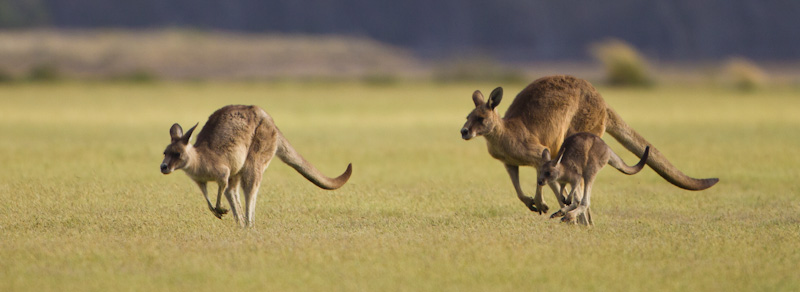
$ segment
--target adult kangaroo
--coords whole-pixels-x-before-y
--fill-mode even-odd
[[[348,165],[346,171],[336,178],[330,178],[324,175],[295,151],[267,113],[257,106],[230,105],[217,110],[211,115],[199,134],[194,145],[188,143],[197,124],[184,134],[180,125],[176,123],[170,129],[171,142],[164,151],[164,159],[160,167],[163,174],[168,174],[178,169],[184,170],[187,175],[198,184],[212,213],[219,218],[228,211],[221,207],[221,197],[224,193],[232,210],[234,218],[240,226],[252,227],[254,223],[254,213],[257,195],[264,172],[275,155],[320,188],[331,190],[339,188],[347,182],[352,173],[352,164]],[[216,207],[212,206],[207,193],[206,183],[212,180],[218,184]],[[241,207],[238,190],[240,183],[245,194],[245,219],[241,215]]]
[[[607,132],[640,159],[646,146],[651,146],[647,164],[662,177],[678,187],[689,190],[701,190],[709,188],[718,182],[717,178],[698,179],[687,176],[671,164],[660,152],[629,126],[622,119],[614,110],[607,106],[602,97],[589,82],[570,76],[559,75],[540,78],[533,82],[520,92],[512,102],[502,119],[495,110],[502,98],[503,92],[501,87],[494,89],[487,102],[480,91],[474,91],[472,98],[475,106],[461,130],[462,139],[469,140],[477,136],[485,136],[490,155],[504,163],[518,197],[531,211],[540,213],[550,210],[539,193],[532,199],[524,194],[519,184],[519,166],[532,166],[538,168],[543,162],[541,155],[546,148],[552,151],[559,149],[565,138],[575,133],[586,132],[601,136],[603,132]],[[550,182],[548,184],[555,193],[561,208],[567,203],[558,183]]]

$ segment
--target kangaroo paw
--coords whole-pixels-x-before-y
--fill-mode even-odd
[[[549,208],[544,202],[540,202],[536,204],[537,209],[538,208],[540,216],[543,212],[544,213],[546,214],[549,210]]]
[[[539,209],[532,203],[526,203],[525,205],[533,212],[539,212],[537,213],[541,214],[541,210],[540,212]]]

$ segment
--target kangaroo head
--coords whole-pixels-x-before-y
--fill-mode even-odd
[[[537,181],[538,185],[543,186],[550,182],[555,181],[561,176],[562,167],[560,163],[563,157],[563,153],[557,160],[551,160],[551,156],[548,149],[544,149],[542,154],[542,158],[543,162],[538,169],[537,177]]]
[[[190,147],[189,140],[193,132],[197,126],[197,124],[191,128],[184,134],[180,125],[176,123],[170,129],[170,133],[171,141],[164,151],[164,159],[160,167],[163,174],[168,174],[177,169],[180,169],[186,166],[189,160],[187,148]]]
[[[478,90],[474,91],[472,98],[476,108],[467,116],[467,120],[461,130],[461,135],[464,140],[468,140],[477,136],[485,135],[493,130],[502,121],[495,109],[500,102],[502,98],[503,91],[501,87],[497,87],[490,95],[488,102],[485,102],[482,93]]]

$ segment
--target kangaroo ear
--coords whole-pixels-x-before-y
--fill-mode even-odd
[[[502,87],[496,87],[498,88],[494,89],[491,93],[487,104],[490,109],[494,110],[495,107],[497,107],[502,99],[503,91]]]
[[[557,162],[556,165],[560,164],[561,161],[564,155],[564,151],[563,150],[559,157]]]
[[[542,155],[541,155],[544,161],[550,161],[551,159],[551,155],[549,149],[545,148],[542,153]]]
[[[478,107],[485,104],[484,98],[482,92],[481,94],[480,90],[477,90],[473,93],[472,98],[476,108],[477,107]]]
[[[183,144],[188,144],[192,134],[195,129],[198,125],[200,123],[197,123],[184,134],[180,139]]]
[[[183,131],[181,126],[177,123],[174,123],[170,129],[170,136],[173,142],[179,140],[183,135]]]

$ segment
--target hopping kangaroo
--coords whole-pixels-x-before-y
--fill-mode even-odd
[[[481,91],[474,91],[472,98],[475,106],[461,130],[462,139],[468,140],[478,136],[484,136],[491,156],[504,163],[518,197],[530,210],[541,214],[549,209],[539,193],[532,199],[524,194],[519,184],[519,166],[540,166],[543,162],[541,155],[544,149],[559,149],[564,139],[575,133],[586,132],[601,136],[603,132],[607,132],[634,154],[641,157],[648,142],[625,123],[619,115],[607,105],[601,96],[588,81],[569,76],[551,76],[538,79],[521,91],[512,102],[502,119],[495,110],[502,98],[502,88],[496,88],[485,102]],[[662,177],[674,185],[689,190],[702,190],[710,187],[718,182],[718,178],[696,179],[685,175],[675,167],[656,149],[652,147],[646,163]],[[555,194],[562,209],[566,202],[559,185],[553,181],[549,183]]]
[[[644,166],[649,154],[650,146],[646,147],[639,163],[634,166],[628,166],[623,161],[600,137],[590,133],[578,133],[566,138],[559,151],[557,160],[551,160],[549,149],[544,149],[542,154],[543,164],[537,169],[537,196],[541,196],[541,190],[544,185],[551,182],[557,182],[563,192],[568,183],[572,188],[567,199],[570,205],[562,208],[549,218],[564,216],[563,222],[574,222],[577,215],[583,215],[580,223],[588,225],[593,224],[589,209],[592,186],[597,174],[607,163],[625,174],[632,175],[638,173]],[[578,203],[576,191],[583,184],[582,197]]]
[[[171,142],[164,151],[164,159],[160,167],[162,173],[168,174],[177,169],[183,169],[189,177],[197,183],[206,199],[209,208],[216,217],[220,218],[228,211],[221,207],[221,195],[225,194],[238,225],[252,227],[254,223],[254,216],[257,194],[264,172],[275,155],[300,173],[307,179],[319,187],[325,189],[337,189],[347,182],[352,172],[352,167],[350,163],[345,172],[337,178],[329,178],[324,175],[295,151],[266,112],[257,106],[229,105],[214,112],[199,133],[194,145],[189,144],[189,140],[197,124],[184,134],[181,126],[176,123],[170,129]],[[216,207],[212,206],[207,193],[206,183],[210,181],[217,182],[218,188]],[[245,215],[243,219],[238,189],[241,184],[245,197]]]

